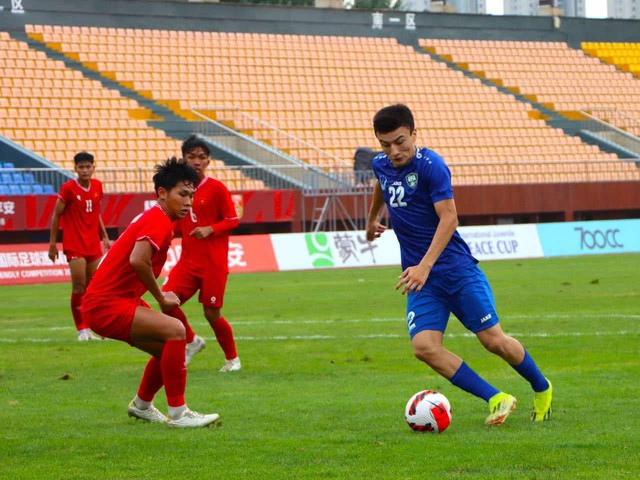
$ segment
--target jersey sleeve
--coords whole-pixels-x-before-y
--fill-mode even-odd
[[[63,183],[60,189],[58,196],[65,204],[69,204],[72,199],[73,195],[73,193],[68,183]]]
[[[144,224],[140,226],[140,228],[136,237],[136,241],[147,241],[156,252],[162,250],[171,239],[173,232],[173,225],[171,222],[157,221],[153,221],[153,216],[147,216],[144,220]]]
[[[98,201],[100,202],[103,200],[104,196],[104,192],[102,182],[98,181],[97,182],[97,183],[99,195]]]
[[[220,207],[221,220],[213,224],[212,227],[216,233],[220,233],[232,230],[237,227],[239,223],[239,219],[230,193],[224,184],[220,183],[217,192],[217,196]]]
[[[429,192],[431,199],[434,204],[440,201],[453,198],[453,190],[451,182],[451,174],[449,169],[442,158],[435,154],[428,163]]]

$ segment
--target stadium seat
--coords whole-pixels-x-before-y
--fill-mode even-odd
[[[13,182],[13,177],[11,173],[3,172],[0,175],[0,182],[3,184],[7,185],[11,185]]]
[[[35,178],[33,174],[29,172],[24,172],[22,175],[24,183],[31,184],[35,184]]]
[[[32,190],[33,194],[43,194],[44,192],[43,187],[41,184],[35,183],[32,186]]]
[[[18,195],[23,194],[19,185],[11,184],[9,187],[10,194],[14,195]]]
[[[46,194],[56,194],[56,192],[52,185],[50,184],[44,184],[43,187],[43,193]]]
[[[6,195],[10,194],[10,190],[8,185],[0,184],[0,195]]]
[[[1,168],[10,169],[14,169],[15,167],[15,165],[11,162],[2,162],[1,164],[0,162]]]
[[[32,189],[30,185],[26,184],[23,183],[23,184],[18,185],[21,194],[30,194],[32,193]]]

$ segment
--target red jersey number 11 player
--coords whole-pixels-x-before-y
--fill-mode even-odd
[[[100,204],[104,195],[101,182],[93,177],[95,168],[93,155],[87,152],[80,152],[74,156],[75,171],[78,178],[66,182],[61,186],[51,222],[50,241],[48,255],[51,261],[55,262],[58,256],[58,251],[56,243],[59,230],[62,225],[63,233],[63,252],[66,256],[70,271],[72,284],[71,305],[72,314],[78,333],[78,341],[99,340],[91,331],[81,316],[81,303],[86,287],[97,267],[102,254],[101,242],[105,249],[109,249],[110,245],[107,233],[100,214]]]
[[[194,196],[193,204],[189,213],[185,218],[176,223],[176,229],[182,233],[182,250],[181,257],[167,279],[162,290],[175,292],[183,304],[199,290],[199,302],[203,305],[204,315],[211,326],[224,353],[226,360],[220,371],[224,373],[241,370],[241,364],[237,353],[232,327],[221,314],[228,274],[228,262],[229,232],[238,226],[239,220],[230,193],[223,183],[204,174],[210,162],[210,150],[206,143],[193,134],[182,143],[182,154],[187,164],[196,170],[199,179]],[[186,361],[188,365],[194,355],[204,348],[206,342],[194,333],[181,309],[176,307],[166,313],[179,319],[184,323],[187,333]]]

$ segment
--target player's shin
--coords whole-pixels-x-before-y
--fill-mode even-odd
[[[187,370],[185,364],[185,350],[186,342],[183,338],[182,340],[167,340],[164,345],[160,362],[162,377],[168,404],[171,407],[178,407],[185,404],[185,394]]]

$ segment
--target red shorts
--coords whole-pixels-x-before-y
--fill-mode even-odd
[[[63,250],[64,255],[66,256],[67,262],[79,258],[84,258],[87,264],[94,262],[102,257],[102,253],[98,253],[86,254],[73,251],[69,250]]]
[[[205,306],[216,308],[222,308],[227,280],[228,272],[212,268],[205,275],[192,269],[187,267],[184,263],[178,262],[178,264],[173,268],[163,284],[162,290],[166,292],[171,291],[177,295],[182,303],[190,299],[199,289],[200,291],[198,298],[199,302]]]
[[[143,300],[139,298],[109,298],[84,295],[82,303],[81,310],[84,320],[94,332],[104,337],[123,341],[133,346],[133,342],[130,337],[131,326],[135,313],[136,308],[141,306],[150,309],[150,306]]]

